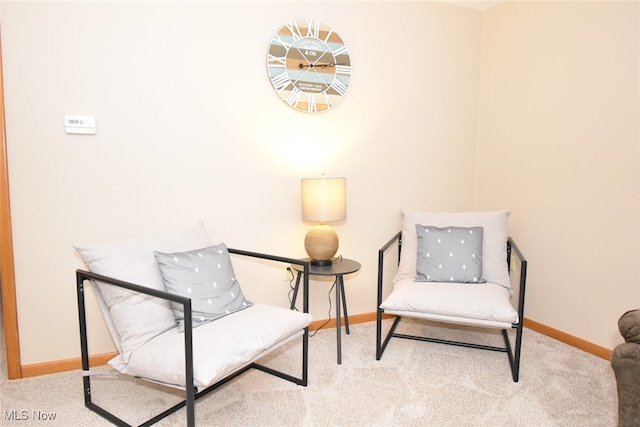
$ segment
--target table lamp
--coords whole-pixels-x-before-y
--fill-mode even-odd
[[[325,223],[346,220],[346,178],[327,178],[323,176],[319,178],[306,178],[301,180],[302,217],[303,221],[316,222],[320,223],[308,231],[305,237],[305,249],[310,258],[310,264],[318,266],[327,266],[332,264],[332,260],[338,249],[339,241],[337,234],[333,228]]]

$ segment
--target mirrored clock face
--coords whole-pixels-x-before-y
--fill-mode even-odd
[[[347,91],[351,75],[351,63],[347,47],[339,35],[329,26],[316,19],[298,19],[290,22],[281,27],[273,37],[270,43],[267,58],[268,75],[275,90],[282,100],[297,110],[313,113],[327,111],[339,103]]]

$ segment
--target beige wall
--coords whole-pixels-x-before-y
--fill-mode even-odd
[[[0,4],[19,322],[23,365],[78,356],[74,270],[83,265],[71,248],[71,243],[114,240],[187,225],[203,220],[214,241],[226,241],[230,246],[304,257],[302,241],[308,226],[300,220],[299,179],[324,173],[348,178],[348,220],[336,227],[341,239],[340,254],[360,261],[364,267],[346,282],[350,315],[375,311],[376,249],[400,227],[400,208],[432,210],[512,209],[511,231],[531,262],[526,317],[603,346],[613,347],[618,340],[615,322],[622,310],[639,305],[638,48],[638,3],[506,3],[483,12],[436,2],[259,2],[69,2],[4,2]],[[347,97],[333,111],[308,116],[285,105],[273,91],[266,75],[266,48],[277,27],[297,17],[316,17],[336,27],[350,48],[354,71]],[[279,296],[260,291],[248,266],[241,262],[237,269],[247,295],[286,306],[284,271],[274,271],[262,278],[283,291]],[[66,135],[63,128],[64,114],[94,114],[99,127],[96,136]],[[327,318],[329,283],[314,281],[311,297],[314,317]],[[92,349],[97,352],[113,349],[104,328],[92,328]]]
[[[507,2],[488,10],[484,16],[480,115],[477,207],[481,209],[507,203],[512,209],[511,232],[523,246],[531,264],[525,315],[536,321],[611,349],[620,341],[616,320],[626,310],[640,306],[639,253],[639,75],[639,31],[640,11],[638,2]]]
[[[400,228],[400,208],[465,210],[473,208],[482,16],[478,11],[440,3],[422,2],[285,2],[226,2],[5,2],[1,3],[6,106],[21,357],[24,365],[79,356],[74,270],[82,265],[70,244],[121,239],[184,226],[203,220],[213,240],[226,242],[230,246],[297,257],[305,256],[302,242],[308,226],[300,221],[299,178],[325,174],[348,177],[348,220],[336,226],[341,239],[340,254],[362,262],[362,270],[345,281],[350,314],[374,312],[377,249]],[[266,50],[273,33],[288,20],[311,16],[329,23],[341,34],[351,51],[354,72],[347,96],[333,111],[311,116],[291,109],[274,93],[266,73]],[[263,295],[242,263],[237,272],[248,298],[268,297],[274,303],[287,304],[283,269],[263,278],[282,290],[281,296]],[[65,135],[62,121],[65,114],[95,115],[97,122],[96,136]],[[327,318],[329,282],[313,282],[312,312],[317,319]],[[104,328],[91,332],[92,348],[97,353],[113,349]]]

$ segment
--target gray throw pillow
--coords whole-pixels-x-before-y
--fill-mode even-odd
[[[186,252],[169,253],[153,252],[160,269],[166,288],[168,292],[192,298],[192,313],[193,327],[206,323],[247,307],[254,304],[245,299],[235,275],[226,245],[222,243],[218,245]],[[179,324],[179,331],[184,331],[184,315],[182,305],[171,303],[172,309],[175,317]]]
[[[417,263],[416,268],[417,272],[416,281],[443,282],[470,283],[484,283],[485,281],[482,277],[482,253],[483,227],[445,227],[441,228],[421,225],[415,225],[418,243]]]

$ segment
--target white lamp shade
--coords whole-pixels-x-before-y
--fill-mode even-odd
[[[323,223],[346,220],[346,178],[326,178],[310,178],[301,180],[302,210],[302,219],[306,221]]]

